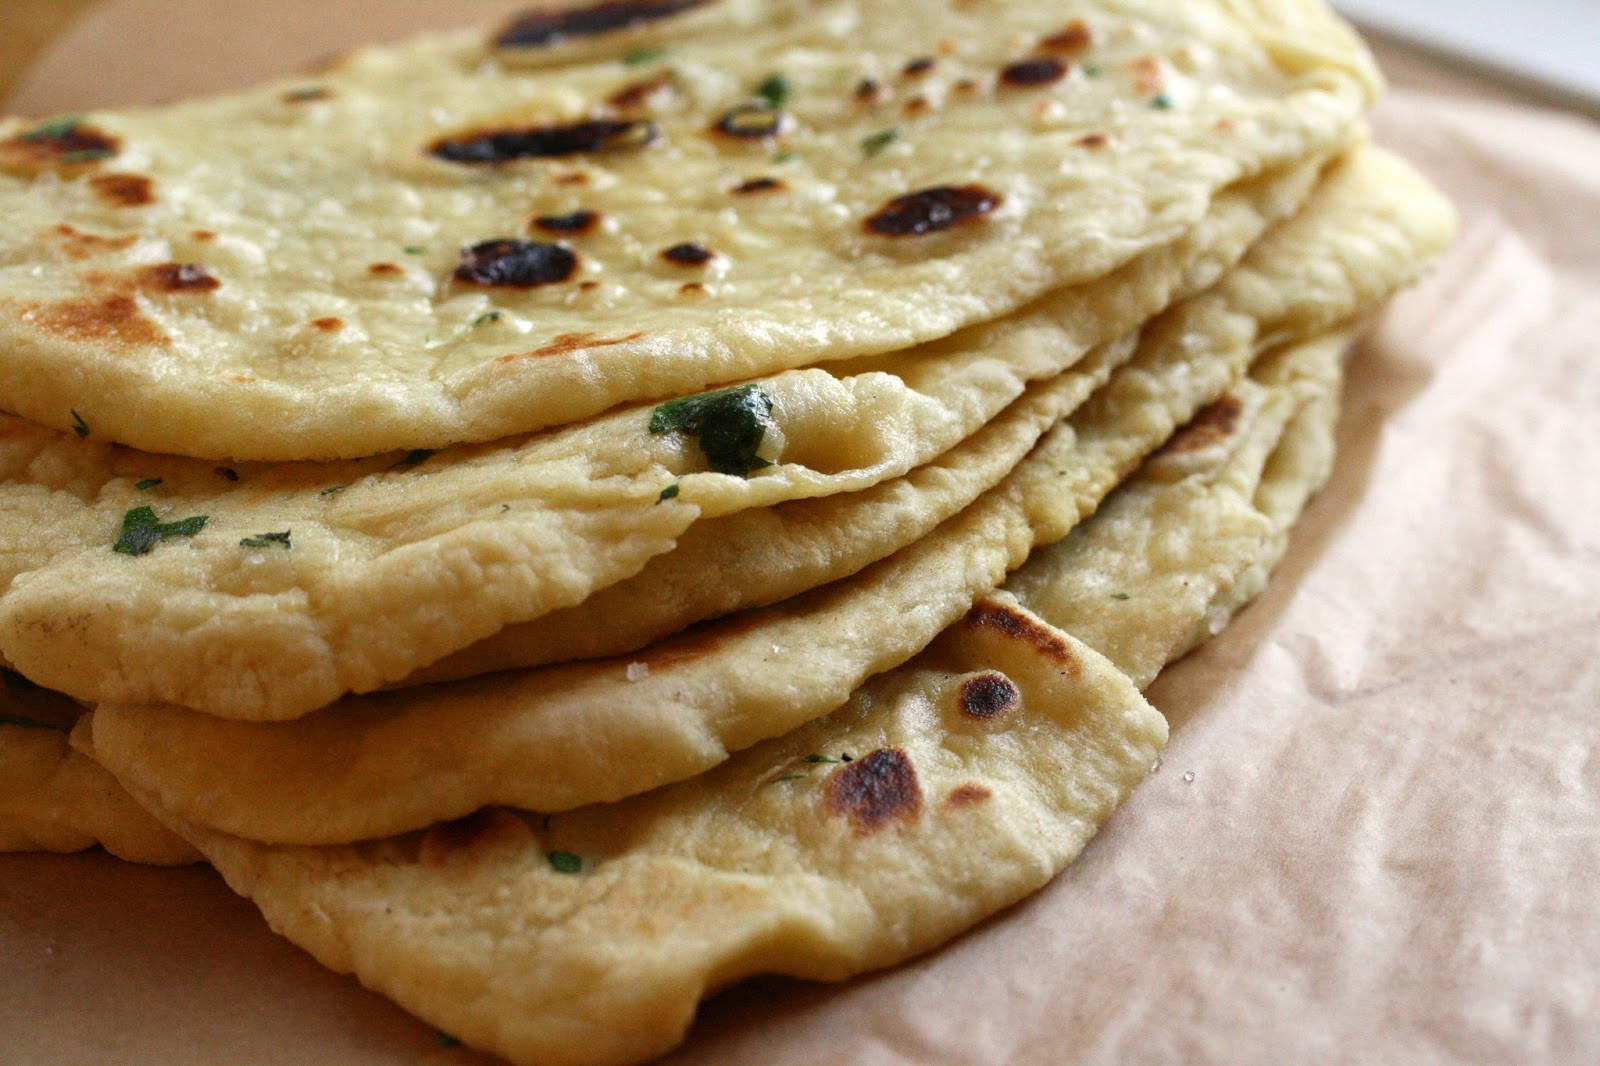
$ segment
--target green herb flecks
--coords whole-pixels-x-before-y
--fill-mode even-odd
[[[463,1046],[462,1040],[446,1032],[439,1030],[436,1034],[436,1038],[439,1046],[443,1048],[454,1048]]]
[[[861,141],[861,148],[864,155],[869,159],[879,154],[900,137],[901,133],[898,128],[889,128],[868,136]]]
[[[429,449],[413,449],[393,465],[392,469],[411,468],[421,464],[436,454],[435,450]]]
[[[669,54],[669,49],[657,46],[640,48],[626,54],[623,58],[623,64],[630,67],[643,66],[660,60]]]
[[[582,860],[578,855],[564,851],[553,851],[548,853],[548,860],[550,864],[556,871],[567,874],[576,874],[582,871],[583,864]]]
[[[319,496],[324,498],[333,496],[344,491],[349,486],[340,484],[328,487],[319,492]]]
[[[82,123],[81,117],[71,116],[58,118],[44,123],[22,134],[21,140],[35,142],[70,136]]]
[[[815,753],[806,756],[799,761],[803,764],[810,765],[835,765],[853,762],[853,757],[847,753],[841,753],[837,758],[819,753]],[[767,784],[776,784],[791,781],[807,779],[810,775],[809,769],[802,769],[797,772],[791,772],[769,780]]]
[[[657,503],[677,498],[680,493],[680,486],[677,482],[663,489],[662,489],[658,497]]]
[[[61,162],[67,164],[76,164],[101,161],[112,157],[117,154],[114,149],[104,148],[95,148],[65,153],[60,158]]]
[[[697,437],[709,464],[718,472],[742,477],[772,464],[756,454],[768,428],[772,426],[773,401],[757,385],[744,385],[674,400],[656,407],[649,424],[651,434],[662,434],[676,431]]]
[[[483,313],[472,324],[474,328],[499,321],[502,316],[501,311],[496,310]]]
[[[409,255],[423,255],[427,250],[425,246],[417,245],[405,245],[402,250]]]
[[[1125,592],[1111,593],[1111,598],[1115,600],[1124,601],[1131,599],[1130,594]]]
[[[86,439],[90,434],[90,428],[80,414],[74,409],[70,411],[73,421],[73,432],[81,439]]]
[[[287,530],[280,532],[273,532],[263,533],[241,539],[240,546],[251,548],[268,548],[274,546],[280,546],[286,550],[292,549],[291,532]]]
[[[60,731],[60,727],[22,716],[9,714],[0,714],[0,726],[12,726],[24,728],[46,730],[55,730]]]
[[[1102,69],[1099,65],[1092,63],[1085,63],[1080,68],[1086,78],[1098,78],[1102,73]]]
[[[775,109],[782,108],[789,98],[791,91],[791,85],[787,78],[779,73],[775,73],[763,80],[755,89],[755,95],[763,100],[771,107]]]
[[[794,161],[797,157],[795,153],[791,151],[783,151],[775,154],[772,158],[772,163],[777,164],[783,164]]]
[[[773,464],[756,454],[769,428],[774,427],[772,399],[757,386],[752,384],[676,399],[655,408],[649,423],[649,433],[662,434],[678,431],[698,438],[700,447],[712,469],[720,473],[742,477]]]
[[[1154,97],[1150,100],[1149,105],[1152,109],[1159,110],[1170,110],[1174,105],[1174,101],[1168,94],[1162,93]]]
[[[139,491],[147,491],[164,483],[164,479],[160,477],[142,479],[136,483],[135,488]]]
[[[112,550],[117,553],[138,556],[147,554],[163,541],[173,537],[191,537],[199,533],[206,525],[209,516],[195,516],[165,523],[161,522],[153,509],[148,506],[142,506],[128,511],[123,518],[119,537]]]

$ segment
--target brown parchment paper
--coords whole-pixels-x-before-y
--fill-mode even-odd
[[[835,989],[768,979],[714,998],[675,1063],[987,1063],[1600,1062],[1600,252],[1600,127],[1495,101],[1506,94],[1397,53],[1401,84],[1427,85],[1431,93],[1397,92],[1377,114],[1379,136],[1417,161],[1459,204],[1463,237],[1435,277],[1395,306],[1352,363],[1337,473],[1308,513],[1267,593],[1208,648],[1164,673],[1150,695],[1174,725],[1163,763],[1070,870],[1044,892],[921,962]],[[0,857],[0,1063],[451,1063],[481,1061],[278,939],[206,869],[144,870],[94,855]],[[287,69],[344,46],[496,14],[518,5],[490,0],[218,3],[213,0],[107,0],[24,80],[11,105],[32,114],[205,91]]]

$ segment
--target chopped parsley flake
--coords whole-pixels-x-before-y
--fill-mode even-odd
[[[485,313],[479,316],[473,323],[474,328],[487,324],[499,321],[501,317],[501,312],[496,310]]]
[[[282,532],[270,532],[244,538],[240,542],[240,546],[252,548],[267,548],[276,545],[280,545],[286,550],[292,549],[291,532],[287,530]]]
[[[70,411],[73,421],[73,432],[81,439],[86,439],[90,433],[90,428],[79,413],[74,409]]]
[[[1169,95],[1162,93],[1152,98],[1149,105],[1152,109],[1161,110],[1170,110],[1174,105],[1174,101]]]
[[[658,497],[658,503],[664,501],[676,498],[680,492],[680,486],[677,482],[663,489],[662,489]]]
[[[501,506],[501,513],[508,513],[511,509],[511,505],[507,503],[503,503]]]
[[[801,759],[801,763],[812,765],[825,764],[844,764],[853,761],[852,757],[847,753],[843,753],[837,758],[826,755],[813,753]],[[809,772],[805,770],[789,773],[770,780],[769,784],[773,784],[805,779],[809,776]]]
[[[1102,68],[1098,65],[1093,63],[1084,63],[1081,68],[1084,75],[1089,78],[1095,78],[1100,76],[1102,72]]]
[[[896,128],[889,128],[868,136],[861,141],[861,148],[866,158],[871,158],[879,154],[900,137],[900,130]]]
[[[649,433],[662,434],[678,431],[697,437],[702,451],[713,471],[746,478],[753,471],[773,464],[756,454],[768,428],[774,425],[772,417],[773,401],[758,386],[751,384],[672,400],[655,408],[649,423]]]
[[[74,132],[82,122],[81,117],[71,116],[48,121],[21,135],[21,140],[33,142],[68,136]]]
[[[154,478],[146,478],[136,483],[135,488],[139,491],[146,491],[163,484],[164,479],[159,477]]]
[[[623,62],[627,67],[640,66],[656,62],[669,54],[669,50],[663,47],[644,47],[627,53],[623,58]]]
[[[337,494],[345,490],[349,486],[340,484],[328,487],[319,492],[319,496],[324,497],[329,497]]]
[[[582,871],[582,859],[577,855],[564,851],[553,851],[548,854],[548,859],[552,867],[559,872],[569,874],[576,874]]]
[[[775,109],[782,108],[789,98],[791,91],[791,86],[788,80],[784,75],[775,73],[769,76],[758,85],[754,94],[767,102],[769,106]]]
[[[113,150],[106,148],[95,148],[65,153],[60,158],[61,162],[68,164],[73,164],[100,161],[112,157],[117,153]]]
[[[771,161],[775,164],[781,164],[791,162],[796,158],[796,153],[789,151],[785,151],[774,154]]]
[[[139,556],[147,554],[164,540],[178,536],[191,537],[199,533],[205,526],[208,520],[208,516],[195,516],[167,523],[160,522],[152,507],[144,506],[127,511],[123,519],[119,538],[113,547],[115,553]]]
[[[408,468],[419,465],[436,454],[435,450],[429,449],[413,449],[393,465],[391,469]]]
[[[1131,599],[1130,594],[1124,592],[1112,593],[1111,598],[1121,601],[1125,601]]]
[[[427,249],[423,246],[419,245],[405,245],[402,250],[409,255],[420,255],[425,253]]]

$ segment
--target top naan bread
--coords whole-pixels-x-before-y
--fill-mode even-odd
[[[499,437],[587,417],[623,401],[660,398],[762,373],[903,348],[1006,313],[1050,290],[1094,280],[1199,222],[1219,188],[1324,151],[1346,139],[1378,81],[1362,44],[1319,4],[1300,0],[967,4],[945,0],[834,0],[734,33],[759,7],[744,3],[716,28],[708,4],[647,5],[712,22],[706,34],[653,51],[639,45],[680,15],[617,31],[616,50],[601,58],[603,34],[586,41],[573,61],[529,62],[543,47],[566,48],[574,33],[474,32],[357,53],[329,75],[171,107],[0,126],[0,405],[44,424],[160,452],[233,459],[341,458]]]

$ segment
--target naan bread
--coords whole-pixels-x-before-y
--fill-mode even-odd
[[[1332,469],[1335,445],[1333,427],[1339,413],[1336,394],[1320,398],[1299,413],[1283,445],[1273,455],[1253,505],[1270,523],[1267,534],[1245,566],[1234,574],[1232,581],[1221,588],[1208,606],[1204,617],[1190,623],[1187,636],[1169,654],[1169,659],[1183,656],[1226,628],[1236,613],[1260,595],[1288,548],[1290,529],[1311,497],[1326,481]]]
[[[1003,587],[1028,608],[1106,655],[1143,690],[1163,667],[1224,628],[1234,611],[1258,595],[1286,547],[1290,528],[1331,471],[1343,356],[1354,334],[1346,329],[1271,354],[1253,366],[1250,377],[1204,411],[1144,464],[1137,476],[1112,494],[1094,516],[1060,541],[1034,553]]]
[[[1150,329],[1148,367],[1135,362],[1080,414],[1050,434],[1001,484],[927,536],[845,581],[656,644],[637,654],[348,699],[297,722],[262,726],[169,707],[104,703],[93,718],[96,754],[117,774],[187,821],[260,840],[321,844],[388,835],[497,803],[552,811],[615,799],[706,771],[733,752],[830,712],[868,677],[911,657],[1038,546],[1064,537],[1151,448],[1243,371],[1265,341],[1303,328],[1310,337],[1372,308],[1421,270],[1449,236],[1449,211],[1412,171],[1383,153],[1368,149],[1337,170],[1302,215],[1270,235],[1216,291],[1171,311]],[[1262,310],[1264,321],[1236,311],[1235,304]]]
[[[1053,290],[1092,282],[1193,227],[1225,187],[1332,151],[1349,138],[1379,82],[1368,53],[1349,29],[1310,0],[1090,0],[971,5],[935,0],[830,0],[770,29],[679,41],[660,59],[634,66],[616,58],[540,70],[505,64],[480,32],[358,52],[328,77],[170,107],[0,127],[0,393],[7,408],[41,424],[155,451],[223,459],[331,459],[500,438],[589,417],[626,401],[670,397],[774,371],[904,349],[1007,314]],[[782,108],[751,109],[758,89]]]
[[[319,707],[365,674],[373,686],[497,630],[509,617],[526,617],[578,602],[599,587],[636,573],[646,559],[669,549],[700,509],[625,477],[594,487],[520,468],[492,450],[450,458],[386,456],[367,463],[224,468],[84,441],[0,415],[0,651],[34,681],[88,701],[134,692],[164,692],[179,700],[206,697],[218,711],[267,716]],[[166,523],[167,539],[141,545],[129,515]],[[118,554],[118,544],[146,555]]]
[[[496,809],[395,840],[336,848],[274,848],[180,826],[235,889],[258,903],[274,929],[459,1039],[525,1064],[622,1064],[657,1055],[681,1040],[700,998],[714,987],[760,972],[836,981],[931,949],[1042,886],[1076,856],[1104,819],[1146,775],[1167,734],[1164,721],[1105,659],[1007,602],[986,600],[913,666],[875,679],[834,716],[742,754],[707,775],[638,798],[543,819]]]
[[[196,861],[199,857],[192,848],[150,816],[103,768],[69,746],[69,732],[81,713],[81,707],[58,695],[39,688],[0,666],[0,851],[77,851],[99,844],[112,854],[129,861],[163,865]]]
[[[1267,518],[1270,531],[1258,551],[1248,559],[1248,565],[1238,571],[1231,584],[1214,598],[1204,619],[1191,624],[1189,634],[1177,651],[1183,655],[1226,627],[1235,613],[1259,595],[1288,547],[1290,529],[1305,508],[1312,494],[1320,489],[1331,474],[1335,456],[1335,425],[1339,412],[1339,382],[1336,378],[1325,393],[1316,394],[1296,416],[1285,439],[1273,454],[1254,496],[1253,507]],[[1262,380],[1271,382],[1284,370],[1298,371],[1287,360],[1272,362],[1260,370]]]
[[[343,693],[376,689],[504,627],[577,602],[637,570],[698,518],[724,516],[789,500],[860,491],[925,464],[973,434],[1037,381],[1057,380],[1094,348],[1132,330],[1171,301],[1213,283],[1273,221],[1301,205],[1318,169],[1314,161],[1225,192],[1197,227],[1093,284],[1053,294],[1018,314],[906,352],[786,373],[755,383],[774,408],[761,446],[777,462],[746,477],[708,471],[700,446],[680,433],[650,433],[651,408],[634,408],[523,441],[336,464],[217,464],[128,451],[0,416],[0,589],[0,648],[35,680],[89,701],[165,701],[253,721],[290,718],[325,705]],[[206,515],[206,530],[133,561],[109,552],[124,514],[138,505],[156,505],[163,520]],[[292,541],[250,547],[240,542],[265,532],[292,533]]]

